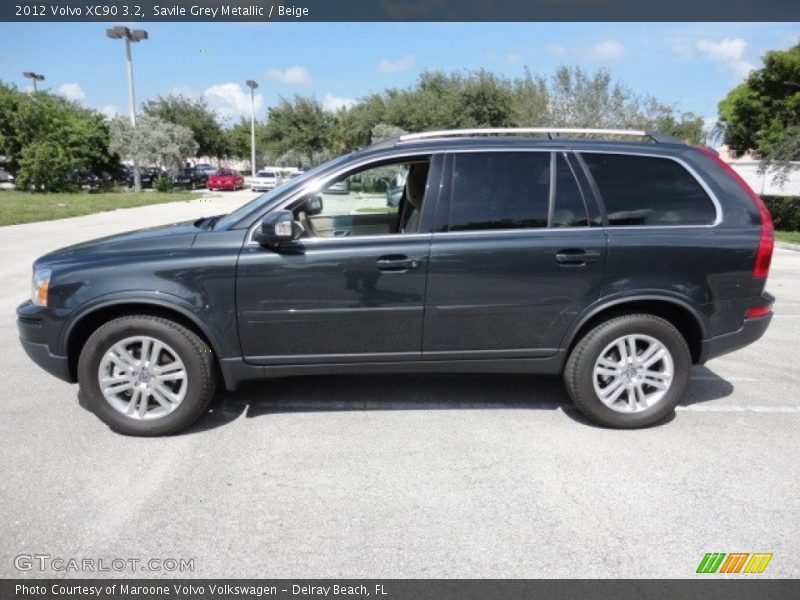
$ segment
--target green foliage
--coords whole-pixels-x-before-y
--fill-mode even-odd
[[[109,131],[107,122],[99,113],[82,107],[59,96],[43,92],[24,94],[14,86],[6,85],[0,82],[0,154],[7,156],[8,168],[16,175],[18,188],[30,188],[39,191],[55,191],[71,189],[75,186],[72,175],[75,171],[82,170],[99,174],[104,171],[115,174],[119,168],[118,158],[109,151]]]
[[[764,201],[772,216],[776,230],[791,231],[800,231],[800,197],[762,196]]]
[[[279,156],[279,161],[293,166],[308,167],[321,161],[329,155],[329,150],[333,115],[323,110],[322,105],[314,98],[296,96],[291,100],[281,98],[278,106],[269,109],[267,122],[264,131],[265,142],[273,152]]]
[[[173,191],[173,185],[171,179],[167,176],[162,175],[155,180],[154,186],[157,192],[166,193]]]
[[[111,138],[110,149],[125,159],[137,162],[141,165],[157,164],[166,168],[176,168],[181,166],[184,158],[194,156],[198,147],[191,130],[183,126],[174,124],[153,116],[145,115],[137,119],[137,125],[135,130],[127,118],[117,117],[111,121]]]
[[[198,145],[197,151],[200,156],[222,157],[228,154],[225,134],[219,122],[219,117],[207,104],[205,100],[188,98],[182,95],[167,95],[158,97],[143,104],[143,110],[146,115],[157,117],[164,121],[185,127],[191,130],[194,139]]]
[[[765,159],[764,169],[775,166],[780,179],[785,179],[791,166],[790,161],[800,160],[800,44],[784,51],[770,51],[763,57],[763,68],[751,72],[746,81],[732,90],[719,105],[720,122],[724,128],[724,139],[735,156],[751,151]]]

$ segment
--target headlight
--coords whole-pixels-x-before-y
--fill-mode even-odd
[[[51,269],[36,269],[33,274],[31,300],[34,305],[43,306],[47,306],[49,286],[51,274]]]

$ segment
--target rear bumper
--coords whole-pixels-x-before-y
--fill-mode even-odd
[[[702,342],[701,354],[699,363],[704,363],[709,360],[734,351],[744,347],[756,341],[762,337],[772,319],[772,313],[769,313],[761,317],[745,320],[741,328],[736,331],[708,339]]]

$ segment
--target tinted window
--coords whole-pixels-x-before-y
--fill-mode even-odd
[[[582,155],[597,184],[608,214],[609,224],[613,226],[638,225],[702,225],[714,223],[715,215],[714,204],[697,181],[682,165],[670,159],[624,155],[598,154],[587,153]]]
[[[584,200],[577,182],[571,169],[563,155],[558,153],[556,167],[556,191],[552,223],[551,227],[569,227],[588,226],[588,220]]]
[[[463,153],[455,155],[449,230],[453,231],[531,228],[547,227],[548,219],[550,152],[490,152],[486,153]]]

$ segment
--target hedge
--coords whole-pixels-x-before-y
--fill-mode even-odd
[[[776,230],[785,231],[800,231],[800,197],[796,196],[772,196],[764,195],[762,197],[772,216]]]

